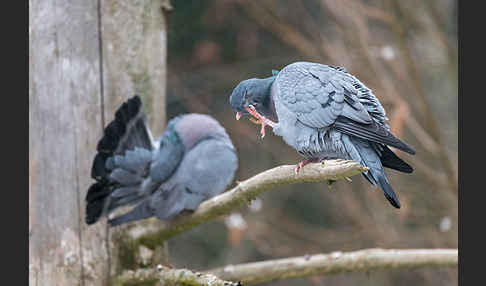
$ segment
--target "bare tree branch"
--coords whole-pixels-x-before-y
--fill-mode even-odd
[[[224,267],[206,271],[226,280],[239,281],[244,285],[255,284],[274,280],[326,274],[334,274],[346,272],[360,272],[380,269],[418,267],[431,266],[437,267],[442,266],[455,267],[458,263],[458,249],[414,249],[402,250],[368,249],[351,252],[336,252],[328,254],[320,254],[297,257],[234,265],[229,265]]]
[[[142,244],[155,247],[155,245],[149,245],[155,241],[158,243],[171,237],[212,219],[229,213],[235,209],[250,202],[260,193],[280,185],[291,184],[305,182],[318,182],[341,179],[353,176],[359,174],[368,169],[353,161],[339,160],[326,160],[324,164],[319,163],[309,164],[303,167],[298,174],[295,174],[295,165],[285,165],[273,168],[256,175],[242,182],[238,182],[237,186],[230,190],[204,202],[198,207],[194,213],[177,218],[166,225],[160,230],[154,233],[147,234],[139,238]]]
[[[300,33],[295,28],[279,19],[272,11],[273,11],[266,1],[256,2],[258,1],[246,1],[242,7],[242,8],[246,10],[250,18],[256,23],[271,32],[278,37],[285,43],[293,47],[305,56],[312,60],[318,61],[322,55],[321,51],[308,39]]]
[[[160,265],[156,268],[146,269],[140,269],[136,271],[131,271],[133,270],[126,271],[115,279],[112,285],[117,286],[139,284],[137,283],[159,282],[163,285],[179,285],[204,286],[208,285],[215,286],[237,286],[242,285],[238,282],[224,281],[211,274],[194,272],[187,269],[173,269]]]

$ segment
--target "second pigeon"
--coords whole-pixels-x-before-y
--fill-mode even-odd
[[[162,220],[170,219],[186,210],[194,211],[201,202],[222,192],[232,182],[238,163],[235,149],[225,129],[211,116],[202,114],[186,114],[178,116],[169,121],[165,131],[155,142],[146,124],[146,120],[141,100],[138,96],[134,96],[122,105],[117,111],[114,120],[105,128],[104,135],[98,143],[96,156],[93,163],[91,176],[97,181],[88,189],[86,200],[86,224],[92,224],[121,206],[136,205],[132,210],[108,221],[111,226],[118,225],[155,216]]]

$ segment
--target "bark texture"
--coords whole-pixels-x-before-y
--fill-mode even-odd
[[[155,283],[160,282],[160,285],[179,285],[202,286],[210,285],[213,286],[238,286],[242,285],[238,282],[224,281],[211,274],[195,272],[187,269],[173,269],[160,265],[155,268],[147,269],[142,269],[135,271],[126,271],[114,281],[113,285],[116,286],[129,285],[145,283]]]
[[[166,27],[164,7],[168,7],[168,1],[155,0],[151,1],[101,1],[63,1],[29,0],[29,285],[106,285],[118,261],[117,252],[109,251],[118,241],[110,240],[104,220],[88,227],[84,221],[86,191],[93,181],[90,176],[91,165],[96,151],[97,142],[102,135],[103,128],[113,117],[114,112],[121,102],[138,92],[143,98],[154,135],[160,134],[165,124],[166,50]]]
[[[368,249],[351,252],[336,252],[328,254],[319,254],[251,263],[236,265],[229,265],[222,268],[206,271],[224,279],[234,281],[240,281],[244,285],[256,284],[280,279],[293,278],[317,275],[328,275],[346,272],[361,272],[381,269],[400,268],[429,267],[457,267],[458,261],[458,249],[409,249],[405,250],[389,249]]]

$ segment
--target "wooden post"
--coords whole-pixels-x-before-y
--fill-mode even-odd
[[[166,62],[167,54],[167,26],[164,12],[171,9],[167,1],[155,0],[142,1],[124,0],[102,0],[101,12],[103,59],[105,86],[105,113],[107,122],[113,118],[114,112],[124,100],[136,93],[141,96],[147,113],[150,127],[154,136],[160,135],[165,127]]]
[[[98,17],[96,1],[63,1],[31,0],[29,4],[29,139],[29,269],[29,280],[31,285],[102,285],[105,278],[106,269],[105,228],[103,223],[87,228],[84,222],[84,197],[91,181],[90,174],[91,163],[98,139],[102,134],[101,115],[99,57],[97,25]]]
[[[171,9],[169,1],[153,0],[144,1],[122,0],[108,0],[102,1],[101,10],[102,55],[104,82],[105,124],[112,120],[115,112],[122,102],[135,94],[141,95],[150,128],[155,140],[163,132],[166,122],[165,102],[166,86],[167,28],[165,13]],[[111,237],[113,257],[123,256],[123,261],[114,262],[112,269],[112,276],[124,269],[135,269],[139,247],[133,245],[134,237],[131,237],[129,229],[138,225],[131,224],[118,227],[113,231]],[[166,249],[161,245],[152,259],[159,257],[157,263],[168,263],[167,251],[159,251]],[[159,223],[156,219],[153,227],[158,227]]]
[[[118,258],[109,254],[114,242],[108,240],[106,224],[104,220],[88,227],[84,221],[86,191],[93,181],[90,176],[91,165],[103,127],[113,118],[113,112],[122,101],[136,92],[140,94],[147,106],[151,125],[156,135],[160,134],[165,122],[166,24],[162,6],[165,1],[63,1],[29,0],[29,285],[106,285]],[[122,23],[129,18],[132,23]]]

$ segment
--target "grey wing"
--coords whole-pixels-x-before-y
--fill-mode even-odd
[[[223,192],[228,185],[232,182],[237,167],[238,161],[235,151],[230,142],[212,139],[202,141],[187,153],[173,177],[158,190],[152,197],[150,203],[151,207],[158,218],[163,220],[171,218],[175,216],[184,210],[195,210],[201,202]]]
[[[278,99],[291,111],[295,113],[298,120],[302,123],[313,128],[326,128],[331,126],[339,116],[345,116],[361,123],[370,123],[372,119],[361,102],[358,97],[358,92],[347,78],[346,73],[328,66],[319,64],[302,62],[292,64],[286,67],[279,73],[277,79],[278,87]]]
[[[326,128],[333,127],[345,134],[352,135],[360,138],[395,147],[409,153],[414,154],[415,152],[412,148],[391,134],[385,122],[387,120],[384,110],[370,90],[354,77],[341,68],[312,63],[294,63],[286,67],[280,72],[277,78],[279,86],[278,98],[289,110],[293,111],[300,122],[312,128]]]

